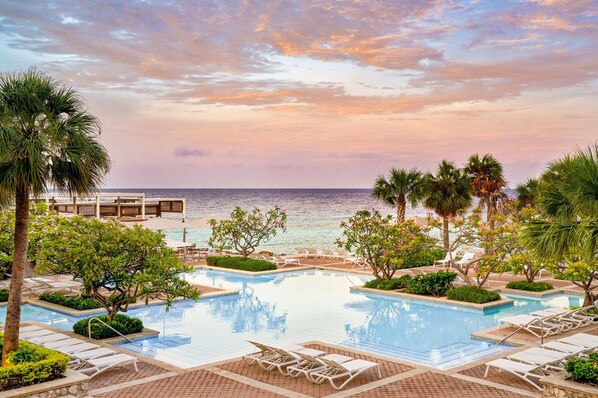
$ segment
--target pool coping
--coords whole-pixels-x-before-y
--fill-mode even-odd
[[[579,292],[569,291],[567,289],[559,288],[552,289],[540,292],[527,291],[523,290],[514,289],[506,288],[498,288],[499,292],[511,295],[531,296],[529,297],[543,298],[547,296],[563,293],[575,293],[579,294]]]
[[[377,294],[393,297],[399,297],[417,301],[432,302],[438,304],[443,304],[449,306],[458,306],[470,309],[474,309],[483,311],[499,307],[512,306],[515,300],[510,299],[502,299],[488,303],[481,304],[464,302],[449,299],[446,297],[435,297],[412,294],[400,291],[386,291],[378,289],[367,288],[362,286],[352,286],[349,290]]]

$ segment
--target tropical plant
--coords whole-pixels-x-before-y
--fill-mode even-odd
[[[85,103],[72,88],[61,85],[50,77],[32,69],[24,73],[6,74],[0,77],[0,196],[4,203],[14,201],[16,214],[10,295],[7,307],[3,353],[3,364],[8,354],[18,348],[18,342],[24,269],[27,263],[29,216],[29,196],[43,194],[50,184],[58,190],[72,194],[83,194],[96,190],[111,166],[107,152],[98,140],[100,129],[98,120],[86,110]]]
[[[534,178],[530,178],[523,183],[516,186],[516,199],[517,207],[520,209],[524,207],[530,207],[534,208],[536,205],[539,187],[539,180]]]
[[[59,218],[57,224],[45,230],[45,238],[39,242],[37,257],[37,268],[40,272],[57,274],[68,273],[81,280],[83,285],[84,295],[98,302],[107,311],[110,322],[118,312],[126,312],[129,305],[139,300],[145,300],[146,304],[150,300],[157,299],[165,301],[168,308],[176,298],[199,299],[198,290],[181,278],[181,274],[190,270],[178,259],[173,250],[167,247],[162,234],[139,226],[128,227],[115,220],[102,221],[98,220],[87,220],[81,217]]]
[[[508,185],[504,178],[502,165],[491,154],[485,154],[482,158],[477,154],[473,154],[469,159],[464,169],[471,179],[473,193],[479,200],[479,208],[486,209],[487,215],[487,221],[491,220],[493,216],[503,209],[503,205],[507,202],[508,197],[503,190]]]
[[[388,181],[383,174],[377,177],[372,192],[372,196],[376,199],[396,208],[396,223],[399,224],[405,221],[406,204],[408,203],[415,208],[422,199],[424,195],[424,185],[423,176],[421,172],[414,168],[410,170],[391,168]]]
[[[436,175],[429,173],[425,176],[425,196],[423,202],[424,206],[435,211],[443,220],[443,228],[442,232],[444,249],[449,251],[449,221],[457,215],[459,211],[468,208],[471,204],[472,200],[471,179],[460,169],[456,167],[453,162],[442,160],[438,168]]]
[[[371,267],[375,277],[379,279],[391,279],[397,270],[409,266],[411,260],[421,251],[432,245],[434,241],[425,234],[423,229],[411,221],[407,221],[398,225],[391,223],[391,216],[384,217],[374,208],[372,211],[364,210],[356,212],[354,216],[341,223],[343,237],[337,240],[337,244],[349,251],[353,251],[356,255],[363,259],[366,264]]]
[[[217,248],[221,250],[226,249],[234,249],[241,253],[243,259],[247,259],[248,255],[253,253],[259,244],[267,242],[277,235],[278,230],[286,231],[286,225],[287,217],[286,212],[282,210],[277,206],[263,214],[259,208],[255,208],[252,212],[245,211],[237,205],[231,214],[230,219],[220,220],[211,219],[209,223],[212,228],[212,234],[208,243],[212,247]]]
[[[533,219],[527,225],[524,236],[528,245],[541,257],[550,259],[553,264],[548,270],[554,274],[568,280],[581,287],[585,293],[584,306],[594,303],[596,298],[593,291],[597,286],[593,284],[598,275],[598,143],[584,150],[580,149],[573,154],[551,163],[541,178],[537,205],[543,219]]]
[[[512,215],[514,222],[517,223],[517,236],[513,243],[511,254],[508,259],[510,271],[516,276],[522,274],[526,277],[526,281],[530,283],[534,281],[535,277],[539,275],[542,269],[546,268],[550,261],[537,255],[537,253],[529,248],[525,241],[524,234],[524,226],[531,220],[537,218],[537,213],[535,209],[531,207],[525,207]]]

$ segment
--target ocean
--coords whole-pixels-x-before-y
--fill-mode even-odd
[[[369,189],[104,189],[103,192],[144,192],[147,197],[186,198],[187,219],[192,219],[208,217],[227,218],[236,205],[246,210],[250,210],[257,207],[265,211],[277,205],[286,212],[288,217],[286,233],[279,233],[275,238],[259,247],[278,253],[294,253],[294,248],[298,246],[319,248],[336,248],[335,240],[341,236],[340,222],[347,219],[359,210],[375,208],[385,214],[396,214],[394,209],[372,198]],[[194,243],[199,247],[207,247],[207,242],[211,234],[211,227],[187,229],[187,242]],[[407,208],[407,215],[427,216],[428,210],[422,208]],[[182,230],[164,231],[168,239],[182,240]],[[168,218],[177,218],[172,213]]]

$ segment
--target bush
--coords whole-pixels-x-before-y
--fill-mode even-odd
[[[501,297],[498,293],[489,291],[475,286],[463,286],[448,290],[446,293],[447,298],[453,300],[474,303],[481,304],[489,302],[496,301],[501,299]]]
[[[7,302],[8,300],[8,295],[9,291],[6,289],[0,289],[0,302]]]
[[[87,318],[79,321],[73,325],[73,331],[78,334],[87,337],[88,335],[88,323],[90,319],[97,318],[106,323],[124,335],[142,332],[144,328],[142,321],[139,319],[130,317],[123,314],[116,314],[112,322],[108,322],[108,317],[105,315]],[[119,336],[115,332],[99,322],[96,321],[91,323],[91,337],[95,339],[104,339]]]
[[[588,359],[571,359],[566,362],[565,368],[575,381],[589,383],[595,385],[598,383],[598,353],[589,353]]]
[[[82,296],[70,297],[64,296],[63,294],[56,292],[51,293],[42,293],[39,297],[40,300],[63,306],[77,310],[85,310],[101,308],[102,307],[98,302],[91,298]]]
[[[523,290],[525,291],[540,292],[553,289],[553,285],[545,282],[538,282],[516,281],[512,281],[505,286],[510,289]]]
[[[70,360],[68,356],[46,348],[30,344],[24,341],[19,341],[19,349],[8,355],[8,361],[13,365],[8,367],[0,366],[0,391],[3,391],[45,382],[59,378],[64,376]],[[0,351],[5,338],[0,333]]]
[[[452,283],[456,277],[456,273],[444,271],[439,271],[436,273],[416,276],[410,279],[407,285],[407,292],[410,293],[422,295],[443,296],[448,289],[450,288]]]
[[[440,248],[429,248],[431,249],[422,250],[411,256],[409,260],[405,264],[405,268],[413,268],[433,265],[437,261],[442,259],[445,257],[445,253],[444,249]]]
[[[207,264],[211,266],[254,272],[268,271],[277,269],[276,265],[267,261],[248,258],[244,259],[241,257],[219,256],[212,256],[207,258]]]
[[[399,278],[387,280],[388,279],[374,279],[365,283],[364,287],[369,288],[383,290],[392,290],[406,288],[408,281],[412,278],[408,275],[404,275]]]

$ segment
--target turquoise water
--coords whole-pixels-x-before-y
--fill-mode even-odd
[[[301,342],[317,340],[376,353],[441,369],[445,369],[501,351],[506,348],[470,339],[470,332],[495,326],[502,317],[550,307],[563,307],[581,304],[578,296],[558,294],[543,300],[515,297],[515,305],[486,312],[413,300],[390,298],[375,294],[349,292],[352,285],[361,285],[370,278],[366,276],[317,270],[299,271],[271,275],[249,276],[219,271],[199,270],[187,276],[195,283],[222,288],[239,290],[240,294],[200,300],[196,303],[188,301],[178,303],[167,313],[162,306],[150,306],[129,310],[130,315],[141,318],[147,327],[160,331],[160,337],[122,346],[174,365],[186,368],[239,356],[252,350],[246,339],[268,343]],[[78,319],[27,304],[23,309],[22,319],[41,321],[68,330]],[[0,320],[5,317],[4,309],[0,309]]]

